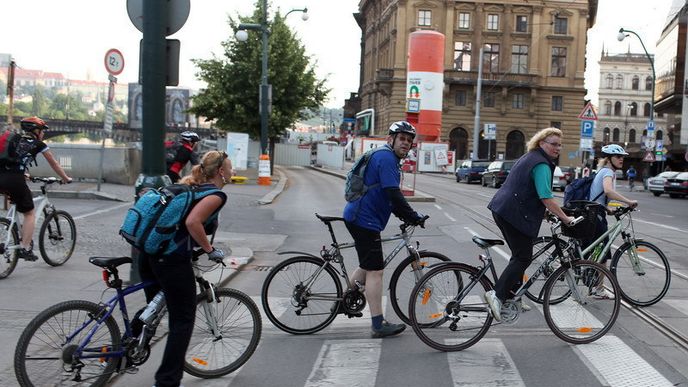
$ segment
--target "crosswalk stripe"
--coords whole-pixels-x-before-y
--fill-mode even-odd
[[[347,339],[345,340],[326,340],[323,344],[314,366],[305,384],[306,387],[337,386],[335,385],[348,386],[375,387],[381,351],[381,340],[372,341],[368,339]]]
[[[447,353],[448,362],[454,386],[490,386],[509,387],[526,386],[505,346],[500,339],[484,338],[479,344],[464,351]],[[451,345],[454,340],[448,339],[444,342]]]
[[[620,386],[671,386],[675,385],[665,378],[655,369],[620,339],[615,336],[607,335],[590,344],[575,346],[574,350],[581,356],[591,369],[597,370],[599,377],[603,378],[603,385]]]
[[[670,299],[665,299],[664,302],[685,315],[688,315],[688,300]]]

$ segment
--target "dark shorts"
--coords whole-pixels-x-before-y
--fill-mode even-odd
[[[384,270],[384,262],[380,232],[360,227],[352,223],[345,222],[347,228],[354,240],[359,260],[359,267],[365,270]]]
[[[34,209],[33,196],[27,184],[23,173],[0,173],[0,191],[8,193],[12,202],[16,204],[17,211],[21,213],[25,213]]]

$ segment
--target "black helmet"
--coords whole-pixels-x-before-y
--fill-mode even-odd
[[[185,131],[180,134],[180,138],[185,141],[193,143],[200,141],[200,138],[197,133],[196,133],[192,131]]]
[[[407,133],[411,135],[414,139],[416,135],[416,129],[409,123],[405,121],[397,121],[392,124],[389,128],[389,135],[394,135],[400,133]]]
[[[32,131],[36,129],[44,130],[49,128],[45,121],[37,117],[33,116],[34,117],[29,117],[22,119],[20,123],[22,130],[27,131]]]

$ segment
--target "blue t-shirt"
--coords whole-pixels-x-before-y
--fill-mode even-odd
[[[383,231],[392,213],[392,205],[383,189],[389,188],[398,188],[400,185],[400,174],[399,159],[388,145],[383,145],[389,149],[376,151],[371,157],[366,168],[364,180],[366,186],[370,186],[374,184],[380,184],[368,190],[364,196],[359,199],[352,202],[348,202],[345,207],[343,216],[346,221],[353,223],[360,227],[376,231]]]
[[[608,200],[604,192],[603,180],[609,176],[612,180],[612,186],[615,190],[615,183],[616,177],[614,171],[606,167],[602,167],[597,173],[594,179],[590,189],[590,195],[588,200],[592,200],[599,195],[600,195],[595,201],[600,204],[606,206]]]

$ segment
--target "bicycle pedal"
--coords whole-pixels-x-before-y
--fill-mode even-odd
[[[353,313],[344,313],[346,314],[348,318],[359,318],[363,316],[363,313],[361,312],[357,312]]]

